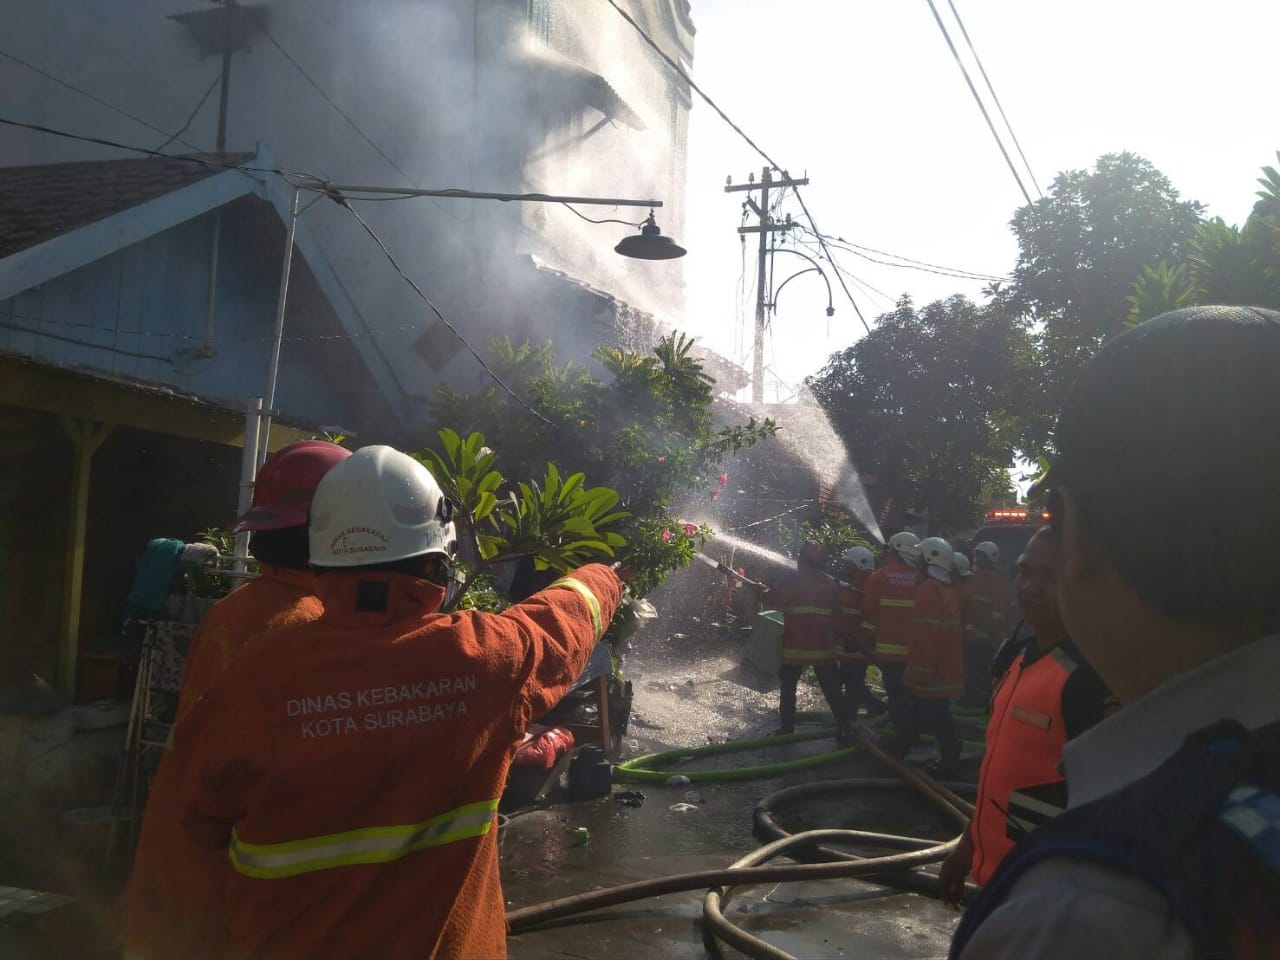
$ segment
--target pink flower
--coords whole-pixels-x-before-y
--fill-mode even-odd
[[[671,529],[664,529],[662,532],[661,537],[664,542],[670,542],[673,535]]]
[[[729,476],[727,473],[721,473],[718,477],[718,483],[720,487],[726,486],[728,482]]]
[[[690,523],[684,523],[684,532],[685,536],[691,538],[695,536],[697,532],[697,527]]]
[[[666,456],[659,456],[656,461],[660,464],[665,464],[666,460]]]
[[[713,490],[711,493],[711,500],[714,501],[719,499],[720,495],[720,490]]]

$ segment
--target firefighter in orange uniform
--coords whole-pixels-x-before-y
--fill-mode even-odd
[[[1006,632],[1006,612],[1008,608],[1008,586],[998,567],[1000,556],[998,547],[993,541],[982,541],[973,548],[973,572],[967,581],[963,614],[965,635],[966,694],[971,705],[985,705],[989,692],[988,678],[991,661]]]
[[[950,701],[962,695],[964,690],[963,657],[963,636],[960,614],[960,595],[950,583],[955,554],[949,544],[941,538],[931,537],[920,542],[921,559],[908,645],[910,650],[902,681],[913,701],[911,725],[905,729],[895,728],[894,753],[904,758],[922,732],[936,736],[941,756],[938,772],[944,778],[954,777],[962,748],[950,711]]]
[[[811,666],[839,728],[846,727],[849,720],[840,688],[833,621],[838,603],[836,581],[823,570],[827,557],[825,546],[817,542],[807,542],[801,546],[796,570],[781,587],[767,591],[763,599],[783,612],[784,618],[779,676],[780,682],[780,736],[794,733],[797,686],[805,668]]]
[[[886,705],[875,697],[866,686],[866,671],[874,657],[874,643],[863,629],[863,598],[868,581],[875,570],[875,555],[865,546],[855,546],[846,551],[843,557],[845,582],[838,593],[839,615],[836,620],[836,651],[841,689],[844,700],[847,722],[852,723],[856,718],[860,707],[865,707],[869,717],[885,713]],[[841,733],[847,737],[850,731],[846,730]]]
[[[967,874],[978,884],[986,884],[1015,842],[1014,837],[1035,827],[1066,805],[1066,786],[1059,771],[1064,744],[1104,718],[1112,701],[1107,689],[1068,638],[1058,610],[1056,583],[1058,544],[1047,526],[1033,535],[1017,564],[1016,593],[1030,637],[1011,637],[1000,651],[995,668],[1000,674],[993,696],[974,814],[961,842],[942,868],[943,895],[950,902],[959,903]]]
[[[388,447],[363,447],[327,474],[316,492],[311,516],[310,553],[325,610],[318,620],[270,632],[248,646],[178,729],[172,754],[182,773],[182,818],[196,843],[231,860],[226,885],[227,957],[269,960],[396,960],[506,956],[506,930],[497,859],[496,810],[512,755],[529,722],[554,707],[580,675],[621,600],[621,586],[613,570],[597,564],[583,567],[500,614],[439,612],[451,583],[455,537],[451,505],[422,464]]]
[[[868,579],[863,599],[863,629],[868,641],[874,644],[875,659],[880,669],[886,692],[889,718],[896,731],[910,729],[912,722],[912,705],[910,695],[903,686],[902,679],[908,657],[909,629],[913,614],[917,564],[919,559],[919,538],[909,531],[903,531],[890,536],[882,565]]]
[[[285,446],[268,458],[256,477],[252,507],[236,524],[234,532],[253,531],[249,550],[260,563],[260,573],[214,605],[205,615],[190,646],[177,713],[180,723],[250,638],[274,628],[316,619],[323,611],[308,560],[307,527],[309,505],[321,477],[351,453],[341,447],[324,441],[303,441]],[[131,876],[125,925],[126,955],[145,959],[199,955],[211,933],[201,928],[216,915],[209,898],[228,870],[225,857],[194,848],[177,820],[178,786],[172,765],[163,757],[151,785]],[[182,904],[199,903],[195,916],[184,915]]]

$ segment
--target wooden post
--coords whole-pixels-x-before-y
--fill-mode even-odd
[[[72,485],[67,543],[64,592],[58,666],[59,685],[70,698],[75,694],[86,534],[88,518],[88,504],[92,458],[112,430],[112,424],[100,424],[63,415],[59,418],[73,446]]]

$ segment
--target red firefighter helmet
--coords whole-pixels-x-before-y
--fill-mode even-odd
[[[328,441],[308,440],[287,445],[268,457],[256,476],[251,509],[241,516],[234,528],[234,532],[278,530],[306,525],[313,496],[320,481],[331,468],[351,455],[350,451]]]

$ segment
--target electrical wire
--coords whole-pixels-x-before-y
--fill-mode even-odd
[[[264,23],[261,28],[269,41],[281,55],[334,111],[338,114],[359,137],[411,186],[418,187],[416,181],[392,158],[356,123],[354,119],[335,102],[311,75],[279,42]],[[461,219],[442,205],[433,200],[432,205],[456,221]],[[401,199],[397,197],[387,197],[386,199]]]
[[[166,153],[149,148],[131,145],[108,139],[72,133],[40,124],[31,123],[0,117],[0,125],[10,126],[81,142],[90,143],[168,160],[198,164],[210,170],[236,170],[247,172],[278,175],[288,180],[291,175],[279,168],[266,168],[215,160],[213,155],[187,155]],[[314,178],[300,174],[293,174],[295,178],[300,177],[311,182],[319,182]]]
[[[112,353],[142,359],[154,360],[172,365],[174,361],[172,357],[155,354],[125,350],[111,345],[99,344],[11,323],[0,323],[0,330],[9,330],[17,332],[46,338],[76,345],[85,346]],[[116,333],[116,331],[104,330],[105,333]]]
[[[838,236],[826,236],[827,240],[837,247],[873,263],[903,269],[909,269],[961,279],[983,280],[991,282],[1009,280],[1007,276],[988,274],[921,261],[853,243]],[[866,251],[903,262],[895,262],[888,260],[880,260],[870,256]],[[801,225],[799,229],[813,236],[812,231]]]
[[[989,91],[1034,187],[1038,195],[1043,199],[1043,193],[1020,143],[976,49],[969,35],[963,20],[953,0],[947,0],[949,7]]]
[[[390,250],[374,230],[346,200],[343,196],[330,193],[331,198],[351,214],[380,249],[391,265],[400,276],[427,306],[439,321],[443,323],[473,357],[490,378],[505,392],[530,414],[554,429],[560,429],[557,425],[535,409],[506,384],[504,380],[492,369],[469,342],[445,316],[415,281],[406,273]]]
[[[582,213],[570,204],[565,201],[560,204],[569,210],[581,219],[587,222],[595,224],[618,224],[636,227],[642,227],[645,221],[630,221],[610,218],[596,219],[589,217]]]
[[[187,132],[196,117],[213,92],[218,86],[222,78],[220,70],[214,77],[210,84],[187,118],[181,128],[162,143],[156,149],[161,152]]]
[[[47,71],[0,48],[0,56],[20,65],[59,85],[76,93],[162,136],[171,137],[169,132],[130,112],[92,93],[66,81]],[[174,135],[180,142],[194,150],[200,150],[192,144]]]
[[[1028,205],[1033,202],[1013,162],[967,69],[962,60],[947,28],[938,11],[934,0],[925,0],[933,15],[976,103],[982,114],[995,141]]]
[[[789,179],[789,173],[737,124],[722,109],[692,78],[680,65],[661,48],[637,21],[614,0],[605,0],[640,36],[659,56],[703,101],[773,168],[779,170]],[[813,216],[799,189],[795,187],[794,192],[804,214],[815,234],[819,234],[819,242],[827,259],[831,259],[824,240]],[[844,293],[868,333],[871,328],[844,280],[843,276],[837,273],[837,278]]]

